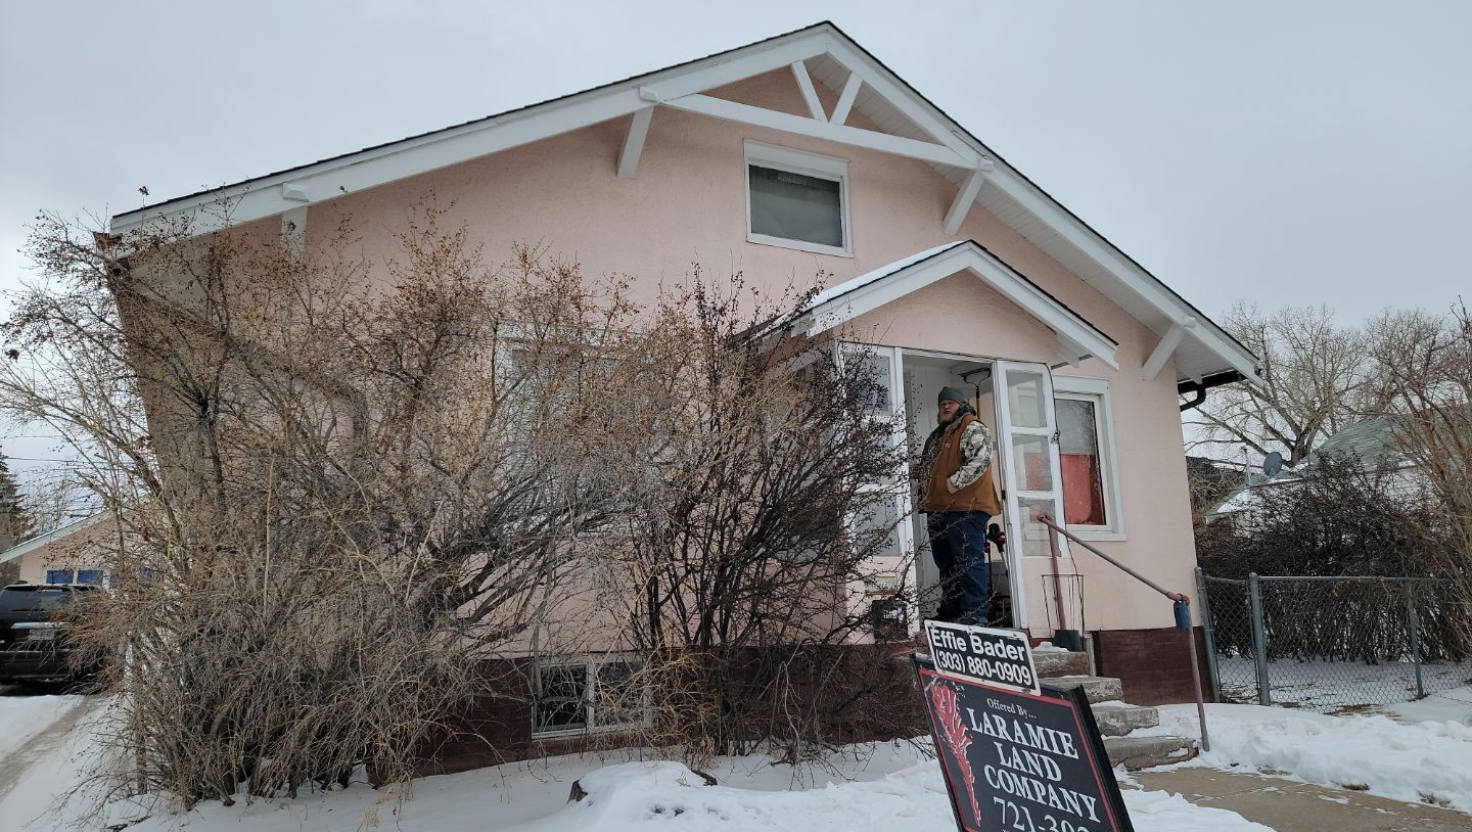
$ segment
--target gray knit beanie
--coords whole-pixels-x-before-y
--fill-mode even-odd
[[[946,401],[951,401],[963,406],[967,405],[968,401],[964,393],[960,388],[952,387],[945,387],[940,391],[937,401],[937,405]]]

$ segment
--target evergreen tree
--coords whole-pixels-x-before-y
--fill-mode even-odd
[[[0,553],[26,538],[29,534],[29,521],[21,505],[18,484],[9,470],[4,456],[0,453]]]

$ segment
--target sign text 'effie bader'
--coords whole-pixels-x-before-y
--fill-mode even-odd
[[[945,675],[973,680],[993,686],[1038,694],[1039,686],[1027,637],[1014,631],[953,624],[930,620],[925,622],[926,633],[936,670]]]

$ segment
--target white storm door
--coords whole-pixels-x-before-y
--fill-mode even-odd
[[[994,365],[993,388],[997,411],[998,441],[1007,517],[1009,572],[1012,584],[1014,620],[1017,626],[1026,627],[1025,562],[1028,557],[1050,557],[1051,551],[1047,527],[1033,519],[1036,512],[1045,513],[1061,524],[1063,500],[1057,425],[1050,370],[1042,364],[996,361]],[[1066,541],[1059,537],[1061,555],[1068,556]]]

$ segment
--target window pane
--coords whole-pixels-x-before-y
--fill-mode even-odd
[[[1060,435],[1061,464],[1066,522],[1070,524],[1107,526],[1104,496],[1101,459],[1099,451],[1096,402],[1070,399],[1060,399],[1055,403]]]
[[[596,672],[597,684],[594,713],[597,725],[604,726],[637,724],[643,721],[644,697],[638,678],[639,664],[625,661],[611,661],[599,665]]]
[[[535,731],[577,730],[586,727],[586,670],[581,664],[538,667],[538,692],[535,710]]]
[[[858,551],[867,551],[874,556],[898,557],[902,555],[898,530],[899,515],[896,497],[886,495],[882,498],[874,500],[855,513],[853,526],[854,544]]]
[[[893,385],[889,356],[880,354],[864,349],[852,349],[846,353],[845,360],[855,362],[861,377],[866,383],[867,400],[864,404],[865,411],[882,418],[890,416],[892,412],[892,395]]]
[[[48,569],[46,572],[46,584],[68,584],[72,583],[73,572],[69,569]]]
[[[77,572],[76,583],[81,584],[95,586],[99,586],[103,584],[105,575],[104,571],[99,569],[84,569]]]
[[[837,181],[749,165],[751,232],[773,237],[814,243],[841,248],[844,244],[841,201],[841,184]]]

